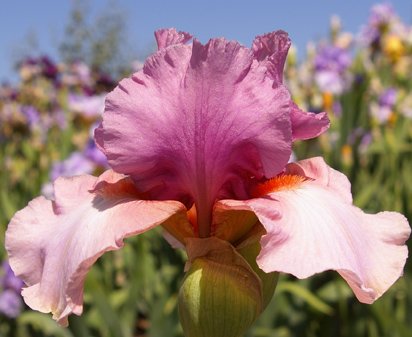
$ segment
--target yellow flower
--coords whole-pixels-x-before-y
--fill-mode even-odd
[[[352,155],[353,154],[352,147],[348,144],[344,144],[341,150],[342,155],[342,159],[345,166],[350,166],[353,164],[353,160]]]
[[[330,111],[332,109],[334,98],[333,99],[333,94],[329,92],[324,92],[323,95],[323,107],[326,111]]]
[[[399,36],[392,34],[387,36],[386,36],[383,41],[383,50],[385,54],[390,60],[394,62],[398,61],[400,57],[404,55],[405,49],[404,43],[403,42],[400,38]]]

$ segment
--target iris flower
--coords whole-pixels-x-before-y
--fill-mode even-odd
[[[301,279],[326,270],[336,270],[347,282],[361,302],[370,303],[377,299],[401,276],[407,255],[405,241],[411,232],[406,218],[398,213],[384,212],[374,215],[366,214],[353,205],[348,178],[327,165],[321,157],[288,164],[293,140],[316,137],[329,127],[329,120],[324,113],[316,114],[302,111],[294,104],[281,76],[290,41],[285,32],[277,31],[255,38],[251,49],[219,37],[204,45],[186,33],[168,29],[155,32],[159,50],[147,59],[142,70],[123,80],[107,97],[102,122],[95,132],[95,141],[107,157],[111,168],[98,177],[87,175],[57,179],[54,184],[55,200],[37,197],[11,219],[6,236],[6,245],[13,270],[27,284],[22,293],[26,302],[32,309],[51,313],[60,324],[66,324],[68,315],[82,313],[83,285],[88,270],[104,252],[121,248],[124,238],[142,233],[156,226],[162,226],[174,241],[184,246],[188,242],[203,242],[197,238],[216,237],[235,245],[257,231],[262,233],[257,264],[265,272],[286,272]]]

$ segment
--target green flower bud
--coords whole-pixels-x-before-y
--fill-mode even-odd
[[[179,293],[179,313],[182,326],[186,337],[241,337],[261,313],[263,304],[262,295],[262,283],[260,279],[246,261],[235,249],[231,244],[225,241],[212,237],[203,239],[188,239],[186,247],[189,257],[188,270]]]
[[[266,273],[257,266],[256,259],[261,249],[260,242],[256,240],[251,242],[245,242],[236,248],[238,253],[243,256],[250,266],[255,272],[260,279],[262,283],[262,294],[263,304],[262,311],[264,310],[271,300],[277,285],[279,274],[278,272]]]

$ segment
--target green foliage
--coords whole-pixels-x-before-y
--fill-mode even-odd
[[[73,1],[73,7],[70,16],[69,22],[66,28],[66,36],[60,46],[60,51],[63,61],[70,63],[79,60],[86,62],[87,60],[88,48],[88,42],[90,38],[90,29],[88,26],[87,18],[88,8],[88,1],[84,2],[77,0]]]
[[[60,53],[64,62],[71,63],[77,61],[82,61],[94,68],[116,76],[125,71],[126,65],[132,62],[128,53],[126,39],[126,26],[125,13],[119,7],[115,0],[108,1],[107,6],[102,12],[95,17],[91,17],[88,1],[81,1],[74,1],[69,21],[66,28],[65,37],[60,45]]]

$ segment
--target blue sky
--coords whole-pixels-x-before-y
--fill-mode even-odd
[[[125,10],[127,22],[127,44],[138,54],[148,50],[153,44],[153,30],[163,27],[173,27],[190,32],[205,43],[210,37],[224,37],[238,40],[248,46],[255,36],[277,29],[286,30],[298,47],[299,55],[303,56],[306,43],[310,40],[316,40],[326,35],[331,15],[336,14],[340,16],[345,30],[357,33],[360,26],[366,22],[370,7],[377,1],[361,0],[324,0],[312,1],[278,0],[247,0],[210,0],[206,1],[186,0],[117,0],[118,6]],[[62,37],[68,18],[72,2],[68,0],[44,0],[38,1],[14,0],[3,2],[0,13],[0,80],[14,78],[12,67],[13,61],[20,50],[29,48],[28,36],[36,37],[38,50],[57,58],[57,47]],[[412,23],[412,2],[408,0],[390,1],[395,9],[405,22]],[[105,0],[89,0],[92,13],[97,13],[109,3]]]

